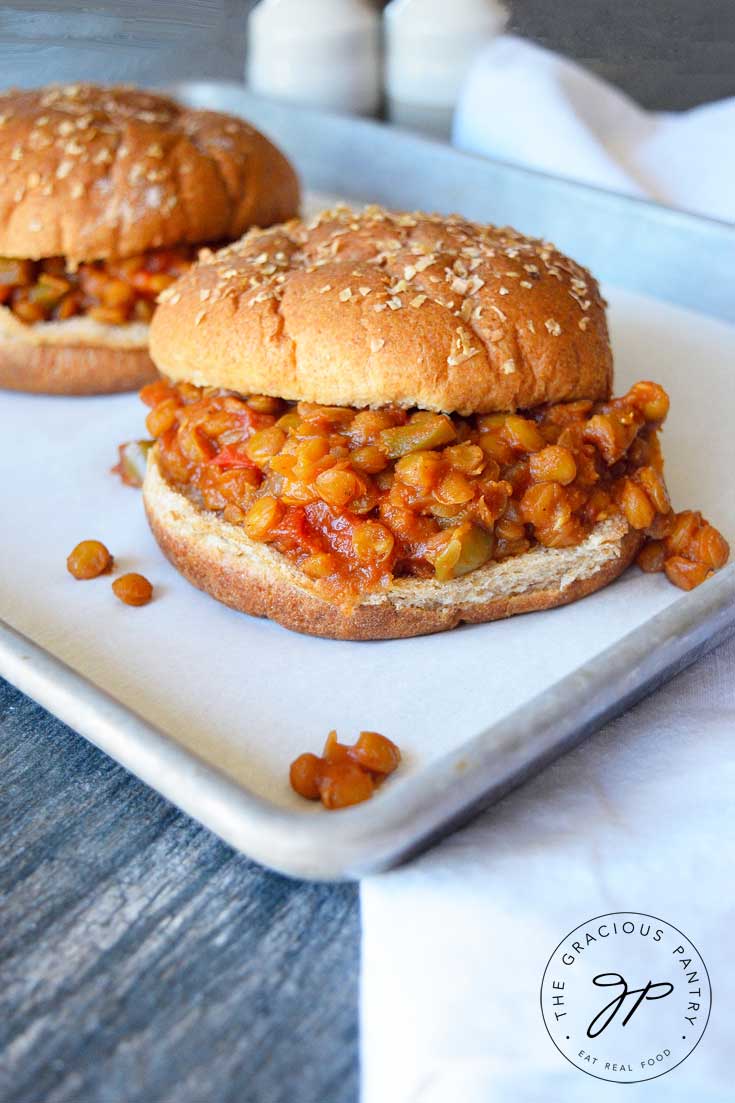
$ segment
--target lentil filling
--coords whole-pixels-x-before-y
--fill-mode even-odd
[[[152,317],[157,296],[189,268],[195,259],[198,247],[181,246],[147,251],[140,255],[120,260],[85,262],[72,270],[62,256],[35,261],[0,257],[0,304],[6,305],[20,321],[26,324],[62,320],[81,315],[106,324],[117,325],[138,321],[148,323]]]
[[[537,545],[558,549],[580,544],[600,521],[621,515],[648,539],[639,559],[644,570],[665,570],[671,581],[689,590],[726,562],[729,547],[721,535],[696,512],[673,513],[665,485],[658,433],[670,406],[665,390],[653,382],[637,382],[625,396],[602,402],[581,401],[545,406],[520,414],[495,414],[466,417],[391,408],[357,410],[234,393],[159,380],[145,387],[140,396],[151,409],[145,424],[158,443],[159,463],[168,481],[204,508],[243,528],[253,540],[268,543],[303,571],[326,598],[347,605],[401,577],[453,579],[491,562],[522,554]]]

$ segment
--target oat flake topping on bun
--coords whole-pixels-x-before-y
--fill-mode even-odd
[[[152,331],[152,354],[162,372],[175,379],[298,400],[354,406],[394,404],[459,413],[506,411],[577,398],[601,399],[610,392],[612,364],[604,307],[597,283],[587,271],[549,245],[511,230],[476,224],[455,216],[392,213],[373,206],[360,213],[344,208],[326,212],[309,224],[297,220],[265,231],[257,230],[192,270],[164,299]]]
[[[168,245],[232,240],[252,225],[266,225],[291,217],[298,208],[298,181],[288,161],[262,134],[240,119],[208,111],[190,109],[161,94],[125,87],[78,84],[4,92],[0,97],[0,255],[36,259],[59,255],[71,262],[123,257]]]

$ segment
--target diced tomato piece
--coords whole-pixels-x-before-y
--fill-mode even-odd
[[[225,446],[218,454],[207,462],[211,465],[223,468],[247,468],[259,470],[256,464],[241,450],[239,444]]]

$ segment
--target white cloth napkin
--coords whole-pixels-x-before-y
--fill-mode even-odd
[[[626,1103],[733,1103],[732,1011],[735,1001],[732,937],[735,909],[732,869],[735,778],[735,640],[727,643],[454,836],[406,868],[363,881],[362,1035],[363,1103],[582,1103],[625,1096]],[[683,1064],[658,1080],[617,1086],[588,1077],[562,1059],[546,1034],[538,1005],[541,980],[549,955],[565,935],[589,918],[619,910],[650,913],[681,929],[697,946],[707,964],[713,988],[713,1015],[700,1045]]]
[[[462,91],[454,120],[453,141],[460,148],[613,190],[641,196],[728,221],[735,221],[735,97],[678,113],[648,113],[618,89],[570,61],[514,36],[501,36],[484,49],[472,67]]]
[[[732,873],[735,773],[735,641],[729,642],[464,829],[409,866],[363,882],[362,1033],[363,1103],[581,1103],[624,1094],[628,1103],[732,1103],[732,1008],[735,1004],[735,970],[730,949],[735,907]],[[503,37],[485,50],[470,74],[456,115],[455,142],[464,148],[735,221],[735,99],[676,115],[648,115],[622,94],[575,65],[513,37]],[[549,954],[567,933],[590,917],[619,910],[648,912],[680,928],[698,945],[711,974],[715,1009],[701,1045],[680,1067],[658,1080],[618,1087],[585,1075],[563,1060],[547,1036],[539,1009],[539,988]]]

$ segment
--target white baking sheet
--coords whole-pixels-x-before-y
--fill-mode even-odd
[[[119,441],[144,436],[144,408],[135,396],[81,399],[33,397],[0,393],[0,500],[2,531],[0,614],[9,623],[254,792],[282,806],[309,813],[319,812],[289,791],[288,764],[300,751],[319,748],[330,727],[349,740],[363,727],[382,731],[402,745],[406,761],[391,787],[488,726],[671,603],[688,599],[659,576],[646,576],[634,568],[607,590],[567,608],[415,640],[364,644],[316,640],[228,610],[192,588],[164,561],[146,527],[139,494],[110,474]],[[735,406],[735,327],[619,290],[608,288],[619,391],[638,378],[658,379],[671,392],[672,411],[665,433],[668,480],[676,507],[699,507],[733,540],[735,536],[735,435],[731,429]],[[140,570],[155,584],[156,601],[141,610],[125,607],[112,596],[109,577],[76,583],[65,570],[65,556],[80,539],[101,538],[114,553],[119,570]],[[380,796],[372,804],[379,816]]]

